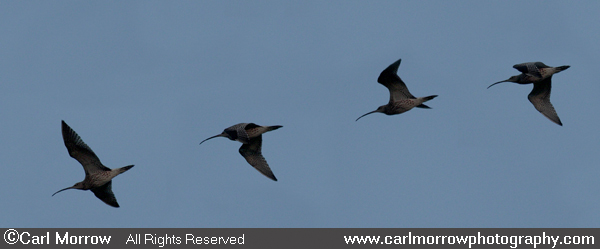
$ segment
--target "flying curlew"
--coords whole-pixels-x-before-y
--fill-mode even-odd
[[[529,62],[514,65],[513,67],[521,72],[521,74],[513,76],[506,80],[497,82],[489,86],[488,89],[493,85],[505,82],[511,82],[521,84],[535,84],[528,96],[529,100],[538,111],[555,123],[562,126],[562,123],[550,101],[551,85],[551,79],[553,74],[558,73],[569,68],[568,65],[556,67],[550,67],[541,62]]]
[[[390,99],[388,104],[380,106],[377,110],[365,114],[356,119],[356,121],[367,115],[378,112],[390,115],[401,114],[415,107],[431,109],[431,108],[423,103],[437,97],[437,95],[433,95],[425,97],[421,97],[417,98],[410,93],[406,85],[397,74],[397,71],[401,61],[400,59],[395,62],[382,71],[377,81],[386,87],[387,87],[390,93]]]
[[[51,196],[65,190],[70,189],[91,190],[95,195],[98,198],[107,204],[114,207],[119,207],[119,206],[112,190],[112,178],[132,168],[135,165],[131,165],[115,169],[111,169],[103,165],[99,159],[89,146],[82,141],[78,134],[63,121],[62,122],[62,133],[64,142],[70,156],[82,164],[85,172],[85,177],[83,181],[77,183],[71,187],[65,188],[58,191]]]
[[[226,137],[232,140],[243,143],[238,152],[245,158],[248,163],[264,175],[277,182],[277,179],[272,172],[261,152],[262,142],[262,135],[263,133],[281,128],[282,126],[278,125],[274,126],[260,126],[253,123],[240,123],[227,128],[220,134],[208,138],[202,141],[200,144],[210,139],[218,137]]]

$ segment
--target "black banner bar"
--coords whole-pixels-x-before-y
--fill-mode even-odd
[[[1,248],[61,248],[66,247],[117,248],[383,248],[535,248],[600,248],[596,239],[600,238],[600,228],[576,228],[572,229],[550,228],[515,229],[505,228],[442,228],[438,229],[420,228],[258,228],[100,228],[74,228],[70,229],[38,228],[2,228],[3,239],[0,243]]]

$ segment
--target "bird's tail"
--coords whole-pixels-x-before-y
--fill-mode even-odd
[[[278,129],[282,127],[281,125],[277,125],[273,126],[269,126],[267,127],[267,131],[270,131]]]
[[[571,67],[567,65],[565,65],[563,66],[556,67],[556,73],[560,72],[569,68]]]
[[[439,95],[430,95],[432,96],[423,97],[419,98],[422,99],[424,103],[425,102],[430,100],[438,96]],[[415,107],[427,109],[431,109],[430,107],[424,104],[420,104]]]
[[[126,166],[124,167],[118,168],[118,174],[119,174],[123,173],[127,171],[133,167],[135,166],[133,165],[128,165],[130,166]]]
[[[423,97],[424,101],[423,102],[429,101],[430,100],[438,96],[439,95],[430,95],[432,96]]]

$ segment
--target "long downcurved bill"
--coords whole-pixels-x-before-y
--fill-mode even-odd
[[[493,85],[488,86],[488,88],[486,89],[488,89],[492,86],[498,84],[498,83],[509,82],[508,80],[502,80],[504,81],[500,81],[492,84]]]
[[[206,141],[217,137],[223,137],[226,135],[222,134],[218,134],[218,135],[213,136],[206,139],[199,143],[201,144]]]
[[[367,115],[378,112],[377,110],[373,111],[372,111],[365,114],[356,119],[355,121],[357,121],[361,118]]]
[[[72,189],[75,187],[71,186],[73,187],[68,187],[60,190],[56,192],[51,196],[53,196],[58,193],[64,191],[65,190]]]

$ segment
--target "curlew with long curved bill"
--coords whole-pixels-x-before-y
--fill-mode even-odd
[[[401,114],[415,107],[421,108],[432,109],[423,103],[436,97],[439,95],[433,95],[425,97],[414,97],[409,91],[406,85],[397,74],[397,71],[402,60],[400,59],[395,62],[382,71],[377,81],[388,89],[390,93],[390,98],[388,104],[380,106],[379,108],[363,115],[356,119],[356,121],[365,116],[377,112],[389,115]]]
[[[522,73],[518,75],[512,76],[508,79],[494,83],[487,87],[489,88],[494,85],[505,82],[511,82],[519,84],[529,84],[533,83],[534,87],[528,96],[529,100],[538,111],[553,122],[561,126],[562,126],[562,123],[550,101],[551,85],[551,79],[553,75],[569,68],[570,66],[566,65],[557,67],[550,67],[541,62],[529,62],[514,65],[513,67]]]
[[[277,182],[277,179],[274,175],[262,154],[261,150],[262,146],[262,135],[263,133],[281,128],[282,126],[278,125],[274,126],[260,126],[253,123],[240,123],[227,128],[220,134],[208,138],[199,143],[201,144],[210,139],[218,137],[225,137],[233,141],[238,141],[244,144],[239,149],[239,153],[245,158],[248,163],[261,173],[271,179]]]
[[[98,198],[107,204],[113,207],[120,207],[112,190],[112,178],[113,178],[135,166],[133,165],[126,166],[121,168],[111,169],[103,165],[99,159],[89,146],[85,144],[76,132],[63,121],[62,122],[62,134],[64,142],[70,156],[78,161],[83,166],[85,173],[85,177],[83,181],[77,183],[71,187],[68,187],[55,192],[52,196],[62,191],[70,189],[91,190],[95,195]]]

